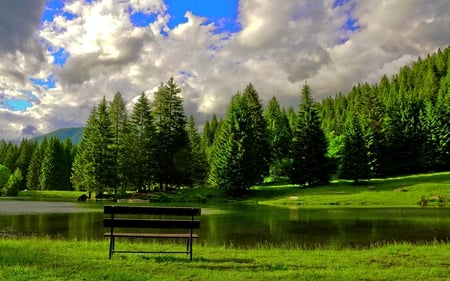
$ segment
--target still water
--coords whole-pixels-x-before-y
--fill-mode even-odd
[[[199,243],[240,246],[245,247],[268,243],[276,245],[289,244],[299,244],[305,247],[328,246],[344,247],[348,246],[363,247],[372,243],[394,241],[401,241],[419,242],[439,240],[450,242],[450,208],[423,208],[331,209],[289,209],[264,206],[222,206],[202,208],[200,238]],[[105,230],[102,225],[103,215],[101,205],[53,202],[33,202],[0,200],[0,237],[11,236],[46,236],[79,240],[102,239],[102,235]]]

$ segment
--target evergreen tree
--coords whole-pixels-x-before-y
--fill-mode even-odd
[[[327,144],[325,135],[321,128],[321,124],[317,107],[312,98],[310,87],[305,83],[302,90],[301,97],[301,101],[297,118],[297,124],[293,136],[292,158],[293,160],[291,173],[290,177],[293,183],[298,184],[308,184],[308,186],[313,186],[319,184],[325,184],[329,182],[327,151]]]
[[[74,160],[71,179],[73,186],[78,190],[87,190],[90,198],[92,192],[99,194],[103,192],[106,188],[113,187],[117,181],[116,166],[114,150],[114,135],[112,129],[109,113],[105,98],[103,98],[102,102],[92,110],[83,133],[83,137]]]
[[[276,98],[272,97],[268,104],[264,114],[268,127],[268,131],[270,146],[272,154],[272,160],[270,168],[270,176],[273,178],[281,177],[289,175],[289,155],[291,147],[292,134],[290,128],[288,119],[286,113],[281,108]]]
[[[41,168],[48,142],[45,137],[41,142],[41,143],[36,145],[27,170],[26,181],[26,187],[30,190],[41,190],[40,181]]]
[[[132,185],[141,191],[150,186],[151,182],[157,174],[156,149],[156,134],[151,111],[151,105],[143,92],[134,106],[130,121],[129,132],[127,139],[127,157],[123,158],[122,169],[123,174]]]
[[[94,170],[94,143],[97,137],[97,131],[95,130],[96,114],[96,106],[94,106],[87,121],[86,126],[83,132],[83,137],[79,145],[73,161],[71,179],[72,184],[75,190],[84,190],[88,191],[89,197],[91,199],[91,193],[96,191],[96,182]]]
[[[42,190],[54,190],[69,189],[67,183],[69,179],[65,170],[67,166],[65,162],[65,157],[62,145],[60,141],[56,137],[52,137],[49,141],[45,151],[43,160],[42,162],[40,178],[40,186]]]
[[[21,142],[19,149],[19,154],[18,158],[16,162],[17,166],[21,171],[22,174],[26,176],[28,174],[28,170],[33,153],[36,148],[37,144],[36,141],[32,141],[25,139],[24,138]],[[20,191],[26,188],[26,177],[22,176],[20,182],[16,183]]]
[[[105,98],[99,103],[95,117],[94,128],[96,138],[93,138],[93,155],[94,173],[97,186],[97,190],[98,194],[107,188],[115,186],[117,181],[117,164],[115,160],[114,141],[115,140],[108,108]]]
[[[261,103],[257,92],[250,82],[245,89],[242,95],[248,111],[249,120],[249,125],[247,134],[252,136],[251,141],[252,150],[254,150],[255,155],[251,155],[248,169],[254,173],[254,177],[255,183],[259,183],[263,181],[264,177],[268,175],[271,159],[271,150],[266,120],[265,120]]]
[[[227,193],[233,196],[241,196],[255,183],[253,179],[255,175],[250,175],[247,166],[249,156],[253,154],[250,139],[252,136],[248,134],[250,125],[248,121],[250,119],[248,115],[249,113],[242,95],[239,92],[233,96],[230,104],[227,110],[227,114],[219,134],[215,139],[211,153],[211,167],[208,181],[213,186],[225,189]]]
[[[192,180],[194,184],[200,185],[204,185],[207,178],[207,173],[209,169],[208,163],[205,150],[200,136],[193,116],[191,115],[189,118],[187,126],[187,131],[189,138],[191,150],[192,158],[192,162],[190,166],[192,170]]]
[[[345,132],[341,164],[339,170],[339,178],[355,180],[354,181],[357,185],[360,179],[370,179],[370,175],[371,173],[369,165],[369,157],[368,150],[366,146],[365,139],[361,122],[357,116],[348,121]]]
[[[116,172],[118,180],[114,186],[114,194],[117,194],[117,187],[120,185],[125,186],[126,176],[123,172],[128,168],[124,165],[127,161],[129,157],[127,150],[125,138],[128,133],[128,118],[127,113],[126,104],[120,92],[117,92],[114,97],[113,101],[110,103],[109,110],[109,115],[111,119],[111,124],[112,130],[114,137],[114,144],[112,147],[114,157],[114,161],[118,164],[116,166],[117,170]]]
[[[155,97],[153,103],[152,113],[155,126],[158,146],[156,160],[157,158],[159,170],[157,177],[161,190],[165,190],[170,186],[189,185],[191,178],[189,164],[191,160],[189,141],[186,129],[187,120],[184,114],[183,100],[179,95],[182,91],[175,83],[173,78],[170,78],[166,84],[162,84],[155,93]]]
[[[242,95],[239,91],[232,99],[227,111],[226,117],[216,138],[215,138],[211,154],[211,168],[208,181],[213,185],[225,189],[231,196],[241,196],[245,194],[251,186],[261,181],[263,177],[267,173],[269,154],[270,153],[267,136],[267,126],[262,114],[262,107],[259,102],[256,92],[250,84]],[[263,147],[267,150],[264,152],[261,151]]]

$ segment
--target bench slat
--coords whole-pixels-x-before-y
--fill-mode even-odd
[[[104,227],[116,227],[139,228],[169,228],[192,229],[196,229],[200,228],[200,220],[177,220],[143,219],[129,219],[117,218],[113,219],[109,218],[104,218]]]
[[[163,234],[151,233],[116,233],[116,232],[112,235],[115,237],[120,237],[141,238],[186,238],[186,239],[191,237],[191,235],[189,234],[177,234],[167,233]],[[192,238],[199,238],[199,234],[192,234]],[[106,237],[110,237],[111,233],[108,232],[103,234]]]
[[[201,208],[187,207],[165,207],[143,206],[121,206],[109,205],[104,207],[104,214],[140,214],[163,215],[167,215],[188,216],[201,216]]]

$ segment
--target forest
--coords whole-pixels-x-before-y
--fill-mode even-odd
[[[4,196],[15,196],[21,190],[81,190],[96,194],[107,192],[119,196],[130,191],[165,191],[182,188],[201,186],[224,189],[230,196],[243,196],[255,184],[264,182],[289,181],[299,186],[314,186],[328,183],[331,178],[347,179],[357,184],[371,179],[399,175],[450,170],[450,46],[404,67],[391,77],[383,76],[377,84],[355,84],[349,93],[339,93],[319,101],[313,99],[313,90],[306,82],[300,90],[298,107],[283,108],[274,95],[264,107],[252,83],[232,96],[224,117],[219,118],[215,115],[204,124],[200,132],[193,117],[185,115],[180,87],[171,79],[160,85],[151,101],[142,93],[130,113],[126,108],[126,103],[120,93],[116,93],[112,101],[103,100],[92,108],[80,144],[74,144],[68,139],[62,141],[55,137],[39,141],[24,139],[18,144],[4,140],[0,140],[0,188]]]

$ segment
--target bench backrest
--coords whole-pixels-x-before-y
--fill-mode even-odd
[[[172,207],[126,206],[113,206],[104,206],[104,214],[110,214],[111,218],[104,218],[104,227],[110,227],[111,229],[115,227],[124,228],[169,228],[192,229],[196,229],[200,228],[200,221],[193,218],[201,215],[201,208],[185,207]],[[184,217],[184,219],[162,218],[153,218],[149,219],[133,218],[130,216],[126,218],[120,217],[116,219],[115,215],[148,215],[159,216]]]

